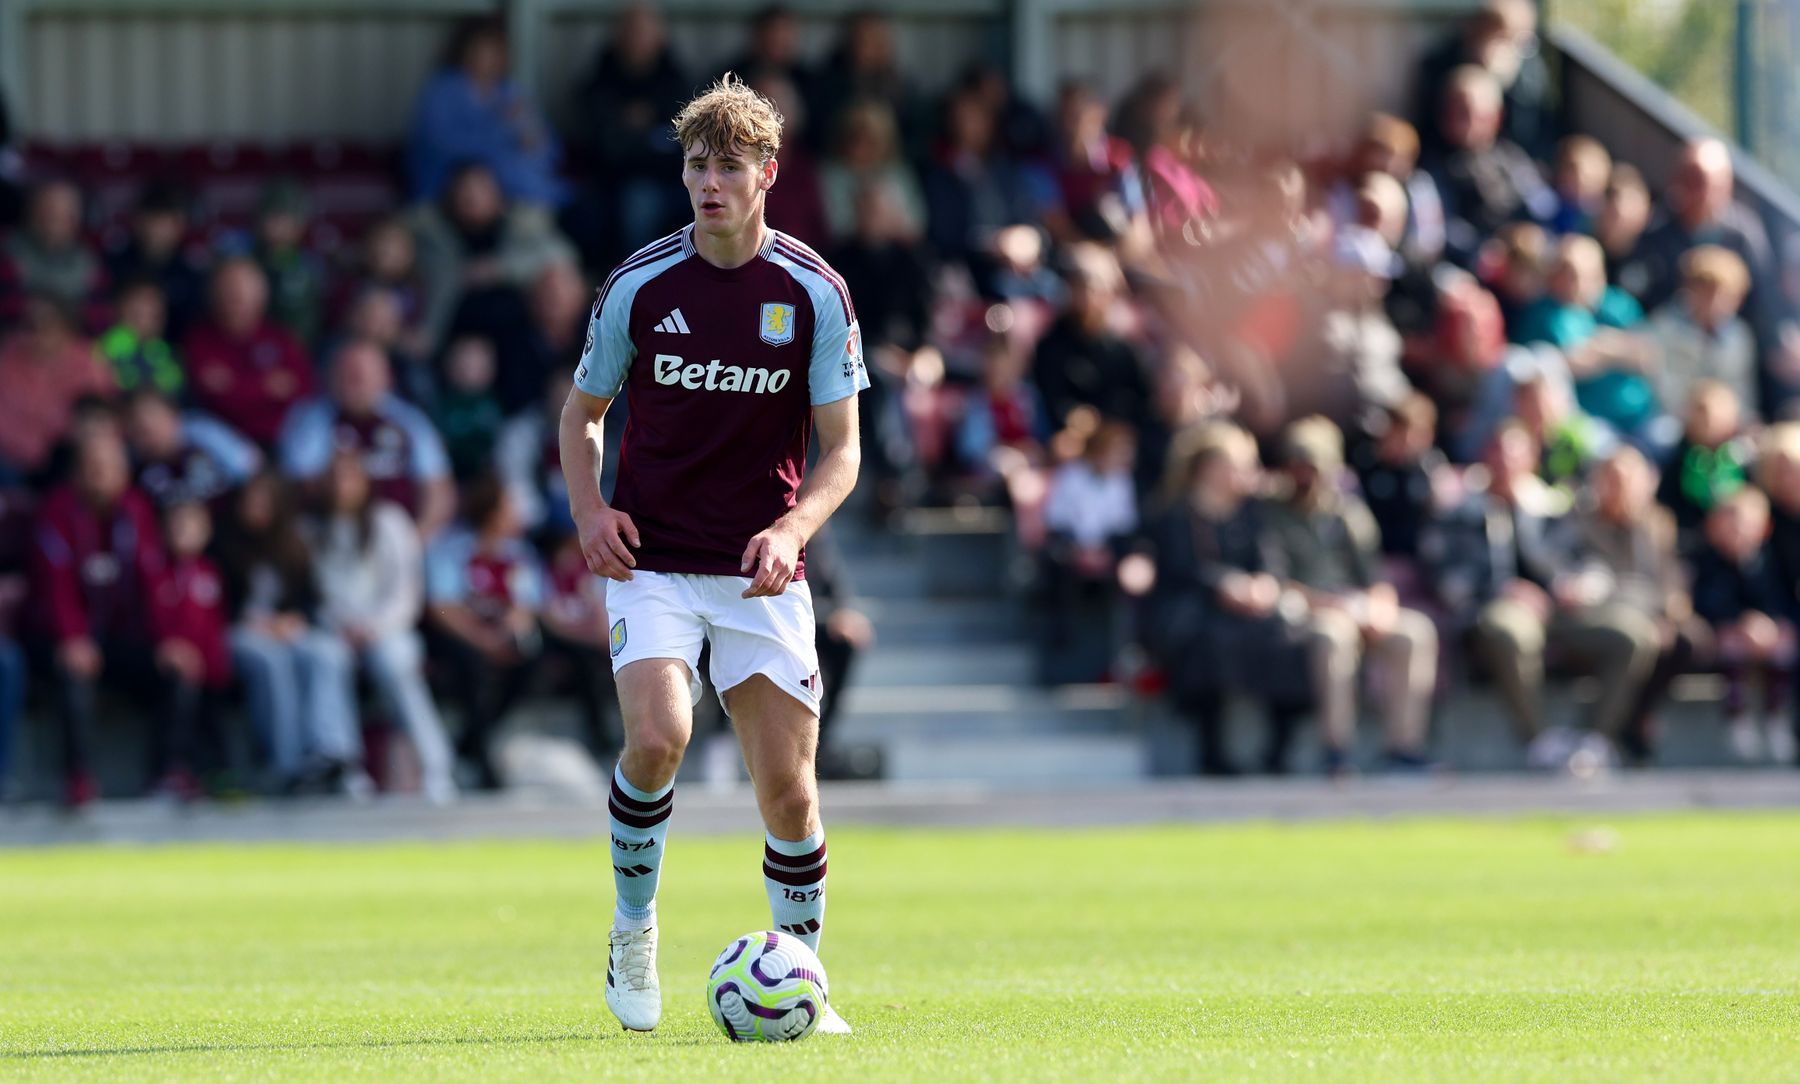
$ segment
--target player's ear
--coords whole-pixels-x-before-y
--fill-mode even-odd
[[[775,182],[778,172],[778,160],[772,156],[762,166],[761,188],[765,191],[772,187]]]

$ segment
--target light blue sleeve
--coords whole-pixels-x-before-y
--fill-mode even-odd
[[[432,604],[457,603],[466,599],[469,592],[467,566],[470,538],[464,531],[454,531],[444,535],[427,547],[425,558],[426,597]]]
[[[815,316],[814,339],[809,371],[810,403],[816,406],[840,401],[870,387],[864,361],[859,327],[847,300],[827,281],[823,290],[809,283],[808,289],[813,301]]]
[[[618,280],[602,293],[590,318],[587,338],[574,378],[575,386],[588,395],[608,399],[616,398],[624,382],[635,352],[629,336],[629,313],[636,291],[635,284]]]
[[[447,450],[438,431],[423,412],[403,401],[393,399],[392,408],[394,420],[407,431],[411,455],[411,473],[414,480],[427,481],[446,477],[451,473]]]
[[[243,482],[256,472],[262,462],[262,455],[258,447],[225,423],[210,415],[198,412],[183,414],[183,431],[189,442],[205,451],[215,459],[235,482]]]
[[[320,398],[299,405],[290,415],[278,441],[279,468],[287,477],[304,479],[317,477],[328,468],[333,449],[332,438],[332,411],[328,403]]]

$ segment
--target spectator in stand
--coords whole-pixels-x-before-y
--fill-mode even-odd
[[[990,287],[995,297],[1013,307],[1015,320],[1032,318],[1031,308],[1040,305],[1055,309],[1067,303],[1067,292],[1064,281],[1044,263],[1047,245],[1044,231],[1035,225],[1018,224],[1005,227],[994,234],[990,254],[994,260]]]
[[[876,99],[848,104],[839,115],[829,157],[822,164],[819,177],[827,226],[833,243],[847,243],[863,224],[859,206],[863,192],[879,185],[893,201],[890,226],[901,239],[914,240],[923,235],[925,219],[923,196],[901,149],[897,120],[890,106]]]
[[[386,286],[370,285],[364,288],[351,304],[340,336],[321,352],[322,357],[333,357],[346,341],[363,341],[375,344],[387,353],[394,373],[397,393],[409,403],[421,409],[428,409],[437,401],[438,379],[429,355],[413,353],[408,347],[415,339],[404,325],[404,308],[399,292]]]
[[[1511,412],[1514,383],[1528,360],[1523,350],[1507,345],[1499,301],[1470,275],[1449,275],[1438,301],[1433,335],[1411,343],[1407,374],[1411,383],[1432,398],[1440,417],[1439,441],[1453,460],[1462,463],[1478,461],[1497,426]]]
[[[112,376],[89,342],[79,334],[63,303],[47,296],[33,296],[25,304],[23,324],[0,342],[0,409],[0,482],[15,484],[31,479],[48,465],[55,444],[66,436],[76,404],[89,397],[111,397],[115,389]]]
[[[1355,205],[1353,221],[1339,224],[1338,229],[1351,232],[1368,231],[1378,238],[1386,252],[1381,259],[1383,277],[1392,279],[1382,304],[1387,318],[1403,336],[1416,336],[1431,331],[1435,319],[1439,290],[1436,263],[1422,264],[1406,255],[1408,202],[1405,190],[1399,181],[1385,173],[1371,171],[1360,180],[1354,193]]]
[[[408,167],[415,197],[433,201],[446,189],[464,163],[477,162],[490,172],[509,200],[552,208],[564,202],[564,185],[557,175],[559,149],[552,130],[521,88],[510,80],[508,46],[503,22],[497,15],[467,18],[455,31],[443,65],[425,86],[415,110],[408,139]]]
[[[799,88],[807,101],[812,99],[813,76],[800,59],[800,28],[798,19],[792,10],[778,3],[759,8],[751,17],[748,26],[749,40],[744,51],[718,74],[735,73],[749,83],[769,76],[786,79]]]
[[[496,342],[497,354],[506,361],[497,371],[495,389],[503,410],[509,414],[536,407],[545,381],[553,374],[570,372],[582,351],[595,294],[574,264],[557,260],[546,265],[531,282],[527,299],[529,322],[523,336],[512,342]]]
[[[1640,240],[1649,224],[1652,210],[1650,193],[1640,172],[1629,163],[1614,162],[1600,207],[1594,218],[1591,234],[1603,245],[1609,273],[1609,283],[1636,297],[1642,297],[1649,286],[1648,268],[1634,259]]]
[[[1115,595],[1117,563],[1126,542],[1139,527],[1134,478],[1136,434],[1128,425],[1105,421],[1087,436],[1081,455],[1059,467],[1052,475],[1043,514],[1047,537],[1043,569],[1049,617],[1045,631],[1051,658],[1076,640],[1084,616],[1106,611]],[[1106,670],[1111,656],[1094,660],[1097,672]],[[1057,680],[1079,680],[1058,673]]]
[[[867,777],[867,770],[857,771],[855,758],[834,741],[833,726],[842,709],[843,700],[857,657],[874,645],[875,630],[867,615],[860,609],[846,571],[844,557],[829,523],[807,543],[807,581],[816,604],[816,648],[819,659],[822,689],[820,719],[821,778]]]
[[[1566,137],[1558,144],[1552,177],[1557,206],[1547,225],[1556,233],[1586,233],[1592,235],[1606,200],[1606,193],[1613,171],[1612,157],[1601,143],[1590,136],[1579,134]]]
[[[878,179],[855,194],[854,231],[832,254],[832,265],[844,279],[853,297],[860,299],[857,311],[867,354],[891,347],[910,352],[924,345],[930,336],[934,291],[930,265],[904,210],[905,197],[893,186]]]
[[[1147,225],[1148,200],[1132,146],[1107,131],[1106,105],[1086,83],[1072,81],[1064,85],[1059,96],[1055,139],[1052,149],[1059,200],[1045,213],[1045,224],[1059,243],[1070,244],[1080,240],[1111,242]]]
[[[566,368],[547,376],[539,407],[516,414],[502,427],[494,448],[494,469],[509,491],[522,524],[528,532],[557,538],[574,530],[561,466],[558,430],[562,409],[568,398],[572,377]],[[611,481],[616,475],[619,437],[609,435],[603,470],[603,492],[611,494]]]
[[[181,362],[165,336],[166,308],[163,291],[154,279],[126,279],[117,296],[118,322],[97,340],[95,348],[110,368],[116,387],[128,394],[142,387],[173,397],[180,397],[186,380]]]
[[[1749,437],[1742,431],[1742,407],[1731,387],[1719,381],[1702,380],[1693,385],[1687,401],[1684,431],[1668,460],[1655,499],[1673,515],[1679,532],[1679,551],[1687,556],[1695,552],[1703,541],[1702,530],[1710,510],[1749,484],[1754,452]]]
[[[967,92],[952,96],[945,108],[944,134],[924,179],[927,236],[940,259],[966,266],[984,296],[992,296],[988,244],[994,232],[1008,225],[1036,220],[1044,208],[1055,205],[1054,183],[1047,173],[1032,165],[1013,160],[997,143],[994,114],[983,99]]]
[[[72,477],[48,494],[38,512],[30,575],[36,610],[33,642],[47,652],[62,733],[66,805],[80,808],[100,793],[90,765],[101,687],[127,692],[134,703],[152,706],[161,749],[172,736],[192,733],[192,721],[179,713],[193,702],[171,662],[175,653],[163,653],[152,615],[153,592],[166,567],[159,526],[149,501],[131,486],[126,453],[115,426],[95,425],[81,433],[75,446]]]
[[[1413,579],[1421,534],[1436,511],[1434,496],[1444,485],[1448,462],[1434,444],[1438,416],[1432,400],[1416,391],[1383,411],[1385,423],[1373,440],[1358,445],[1352,458],[1362,495],[1377,525],[1384,564],[1384,578],[1404,590]]]
[[[193,404],[218,417],[265,449],[274,444],[293,405],[312,394],[317,384],[310,359],[293,335],[268,319],[268,283],[258,264],[246,257],[235,257],[218,264],[212,276],[210,313],[194,325],[183,347]]]
[[[1723,382],[1733,391],[1742,410],[1754,419],[1762,414],[1755,407],[1761,401],[1755,337],[1749,325],[1737,315],[1749,290],[1749,272],[1741,258],[1723,246],[1702,245],[1688,251],[1682,258],[1682,290],[1652,314],[1646,329],[1657,353],[1657,393],[1660,401],[1671,409],[1687,402],[1698,381],[1712,379]]]
[[[1537,442],[1540,452],[1539,478],[1571,499],[1586,480],[1590,467],[1610,456],[1619,441],[1610,428],[1582,412],[1574,403],[1566,370],[1541,367],[1520,378],[1514,391],[1513,413]]]
[[[1641,452],[1628,446],[1620,448],[1594,471],[1590,503],[1573,517],[1574,558],[1551,584],[1557,608],[1549,632],[1562,656],[1595,669],[1603,692],[1590,713],[1593,731],[1623,745],[1626,755],[1640,761],[1650,754],[1649,714],[1671,680],[1693,656],[1691,606],[1676,549],[1677,533],[1672,516],[1652,503],[1658,480],[1656,470]]]
[[[1573,378],[1577,401],[1584,412],[1610,425],[1624,437],[1646,448],[1666,447],[1673,439],[1661,426],[1662,409],[1649,376],[1654,366],[1653,352],[1644,339],[1627,331],[1642,322],[1643,312],[1629,295],[1606,284],[1603,253],[1597,241],[1583,235],[1566,235],[1559,243],[1549,276],[1547,294],[1525,312],[1511,335],[1519,343],[1548,343],[1564,353]]]
[[[1800,423],[1786,422],[1766,428],[1759,443],[1758,482],[1771,499],[1771,554],[1783,593],[1783,611],[1790,614],[1800,613]]]
[[[1040,159],[1052,154],[1050,124],[1043,112],[1031,101],[1019,93],[1009,78],[1005,67],[992,61],[978,59],[963,70],[957,81],[958,90],[973,94],[986,103],[997,120],[1000,143],[1012,156],[1023,159]],[[908,146],[909,153],[915,153],[923,148]]]
[[[188,202],[186,195],[169,181],[151,181],[142,192],[132,213],[129,232],[121,244],[104,254],[109,279],[116,284],[145,279],[159,286],[166,310],[166,336],[172,341],[180,341],[205,305],[206,271],[203,252],[197,244],[190,244]]]
[[[891,19],[881,12],[865,8],[845,15],[839,43],[813,76],[807,110],[823,134],[836,131],[839,111],[852,102],[874,101],[886,105],[900,126],[903,145],[916,146],[915,134],[921,122],[916,99],[899,63]],[[991,103],[983,103],[992,120],[998,120],[992,115]]]
[[[396,323],[399,329],[389,351],[416,359],[430,355],[436,346],[425,326],[425,288],[412,229],[407,217],[395,215],[373,226],[361,240],[355,265],[343,282],[344,287],[334,306],[334,325],[355,324],[354,305],[371,291],[389,292],[398,310]]]
[[[1796,754],[1795,727],[1785,711],[1800,643],[1796,636],[1790,603],[1769,548],[1770,508],[1769,498],[1755,487],[1744,487],[1714,506],[1705,519],[1705,545],[1694,560],[1692,591],[1695,614],[1709,626],[1711,659],[1723,671],[1727,684],[1723,703],[1731,749],[1740,760],[1753,763],[1766,757],[1778,764],[1792,765]],[[1748,684],[1754,674],[1762,682],[1762,719],[1753,716],[1747,703]]]
[[[1555,196],[1542,180],[1531,157],[1515,143],[1502,137],[1502,93],[1493,76],[1482,68],[1467,66],[1455,69],[1445,87],[1437,124],[1443,145],[1427,162],[1446,209],[1446,257],[1461,266],[1471,267],[1482,242],[1508,221],[1523,218],[1545,221],[1555,210]]]
[[[464,726],[457,742],[457,755],[472,768],[480,790],[498,789],[502,781],[491,757],[490,741],[495,729],[525,689],[543,643],[537,615],[544,602],[543,573],[536,554],[521,537],[523,526],[505,487],[491,476],[474,481],[464,490],[464,521],[430,545],[426,557],[428,616],[439,646],[452,662],[458,702],[465,707]]]
[[[1337,776],[1351,770],[1358,701],[1359,673],[1366,661],[1379,675],[1387,766],[1401,771],[1429,767],[1426,749],[1428,713],[1437,675],[1437,632],[1429,617],[1400,605],[1393,586],[1379,580],[1380,537],[1367,506],[1339,489],[1344,467],[1341,433],[1330,420],[1313,415],[1290,424],[1283,437],[1287,493],[1269,506],[1265,527],[1270,542],[1279,552],[1287,588],[1305,605],[1327,773]]]
[[[1568,559],[1565,518],[1571,506],[1570,496],[1544,483],[1536,472],[1539,448],[1525,424],[1509,419],[1493,434],[1482,456],[1486,479],[1431,522],[1421,536],[1420,553],[1437,600],[1446,612],[1448,629],[1466,642],[1493,682],[1524,743],[1530,744],[1543,729],[1541,696],[1544,637],[1555,606],[1549,593],[1556,576]]]
[[[307,524],[320,596],[319,625],[343,641],[369,675],[385,707],[410,738],[420,760],[423,795],[441,805],[457,797],[449,742],[424,676],[424,645],[418,629],[424,598],[422,543],[410,517],[397,505],[376,498],[360,456],[342,450],[332,456],[319,506],[322,513]],[[355,719],[354,700],[347,699],[340,709],[346,718]],[[348,685],[335,687],[349,694]]]
[[[1347,175],[1351,180],[1343,181],[1326,196],[1332,219],[1338,223],[1357,220],[1357,197],[1369,173],[1385,174],[1400,184],[1405,198],[1405,227],[1396,248],[1412,269],[1429,269],[1441,259],[1445,242],[1444,205],[1430,174],[1419,168],[1419,138],[1417,130],[1404,120],[1382,112],[1370,115]]]
[[[1316,344],[1300,366],[1283,374],[1288,384],[1285,397],[1290,408],[1325,414],[1348,425],[1370,408],[1394,407],[1412,390],[1400,366],[1405,345],[1384,304],[1400,262],[1383,237],[1367,227],[1350,225],[1337,232],[1329,263],[1315,300],[1319,308]]]
[[[169,718],[181,728],[166,733],[160,753],[163,769],[158,791],[185,803],[204,796],[196,771],[222,767],[222,749],[202,750],[203,731],[214,737],[217,711],[232,674],[231,653],[227,643],[227,605],[219,568],[206,552],[212,537],[212,518],[206,504],[188,500],[165,509],[167,564],[155,584],[151,607],[152,623],[158,638],[157,663],[168,675],[174,700]]]
[[[1417,115],[1422,119],[1433,117],[1446,87],[1463,67],[1472,65],[1488,73],[1502,90],[1505,115],[1504,136],[1534,157],[1547,156],[1554,138],[1554,109],[1550,96],[1550,76],[1537,35],[1537,10],[1531,0],[1486,0],[1482,8],[1465,22],[1460,33],[1429,53],[1422,64],[1417,85],[1419,96]]]
[[[773,75],[765,75],[748,85],[771,100],[784,120],[784,138],[779,157],[780,183],[768,190],[765,197],[765,220],[769,226],[794,236],[810,246],[824,249],[833,238],[828,225],[819,161],[807,136],[808,108],[794,84]]]
[[[184,416],[173,399],[150,387],[141,387],[126,398],[125,425],[138,488],[162,510],[181,503],[198,502],[214,506],[235,489],[249,480],[262,465],[262,454],[253,444],[215,419],[194,412]]]
[[[1640,267],[1645,286],[1638,298],[1648,312],[1656,310],[1675,295],[1682,285],[1682,259],[1689,251],[1702,245],[1719,245],[1737,254],[1749,271],[1751,291],[1745,304],[1752,326],[1762,334],[1765,300],[1772,302],[1772,250],[1763,223],[1754,211],[1734,199],[1735,179],[1730,151],[1723,141],[1711,137],[1695,139],[1684,148],[1665,192],[1666,210],[1643,235],[1631,260]]]
[[[443,366],[443,389],[438,398],[432,419],[446,449],[452,473],[456,479],[467,480],[489,467],[504,416],[494,388],[496,360],[492,342],[473,336],[465,336],[454,340],[446,350]]]
[[[1549,236],[1542,227],[1530,222],[1513,222],[1501,227],[1491,242],[1485,245],[1477,269],[1499,303],[1504,326],[1517,342],[1530,341],[1519,337],[1526,328],[1526,313],[1544,298],[1550,251]]]
[[[1224,776],[1238,773],[1224,745],[1224,696],[1229,693],[1247,694],[1263,702],[1271,714],[1272,734],[1262,767],[1273,774],[1285,771],[1285,741],[1295,716],[1306,707],[1312,689],[1294,676],[1307,670],[1308,643],[1305,629],[1282,604],[1284,570],[1265,526],[1266,505],[1254,500],[1260,473],[1254,438],[1227,422],[1196,430],[1192,445],[1170,463],[1171,500],[1149,529],[1154,575],[1146,576],[1133,570],[1134,557],[1127,557],[1119,569],[1127,590],[1144,596],[1143,624],[1147,647],[1167,676],[1175,708],[1194,722],[1198,734],[1197,767],[1202,774]]]
[[[232,654],[246,690],[250,716],[265,746],[280,789],[285,792],[340,787],[352,795],[367,794],[370,788],[362,769],[361,738],[350,691],[351,661],[347,645],[318,622],[320,597],[311,550],[300,530],[294,493],[272,469],[264,469],[243,486],[222,520],[216,550],[230,608]]]
[[[1207,362],[1192,348],[1183,344],[1173,347],[1157,370],[1152,420],[1139,434],[1137,489],[1140,496],[1154,492],[1158,487],[1182,476],[1171,456],[1188,454],[1186,450],[1201,431],[1229,418],[1240,400],[1236,390],[1220,382]],[[1177,500],[1179,493],[1162,493],[1164,501]]]
[[[541,207],[507,203],[491,169],[473,162],[455,169],[438,202],[416,208],[412,220],[425,301],[422,323],[427,341],[442,344],[455,320],[466,330],[480,330],[499,341],[517,335],[528,321],[521,292],[553,262],[575,263],[576,254]]]
[[[296,408],[282,434],[278,450],[281,471],[291,479],[311,484],[324,476],[334,452],[349,449],[359,453],[379,498],[399,504],[413,515],[423,538],[430,540],[454,515],[455,494],[445,445],[426,414],[392,394],[392,374],[386,355],[372,343],[352,340],[341,346],[332,361],[328,394],[308,401]]]
[[[19,320],[31,296],[45,296],[63,305],[84,332],[95,332],[108,323],[107,300],[109,284],[104,265],[83,237],[82,194],[71,181],[51,180],[37,184],[29,194],[23,226],[0,239],[0,325]]]
[[[325,275],[320,259],[305,246],[309,221],[305,190],[295,181],[285,178],[272,183],[264,190],[255,225],[251,251],[269,283],[271,318],[309,347],[317,344],[323,318]]]
[[[596,761],[603,762],[618,754],[620,744],[609,721],[617,701],[610,659],[609,625],[605,601],[605,580],[592,574],[581,552],[579,535],[572,530],[553,541],[545,574],[545,596],[540,616],[546,661],[561,660],[566,671],[572,676],[582,711],[586,747]],[[817,536],[808,543],[808,584],[816,596],[820,586],[816,572]]]
[[[1183,110],[1178,86],[1164,74],[1153,74],[1144,78],[1129,94],[1121,110],[1121,133],[1139,155],[1150,221],[1157,236],[1178,241],[1199,238],[1207,224],[1221,215],[1218,195],[1189,163],[1197,156],[1197,129]]]
[[[1019,486],[1037,495],[1026,500],[1027,506],[1042,505],[1042,481],[1036,470],[1046,462],[1045,449],[1055,429],[1037,389],[1028,379],[1021,352],[1007,336],[995,334],[983,345],[981,379],[965,401],[956,441],[959,462],[977,477],[1004,480],[1017,512],[1020,501]]]
[[[608,267],[621,256],[670,231],[688,208],[676,198],[670,180],[681,173],[681,148],[674,140],[670,120],[696,88],[667,41],[666,27],[657,6],[640,2],[626,5],[617,16],[610,37],[595,54],[590,72],[577,93],[574,115],[593,121],[574,140],[584,145],[600,184],[586,197],[599,202],[596,237],[581,239],[588,264]]]
[[[1090,406],[1104,415],[1140,429],[1148,418],[1151,392],[1147,363],[1139,346],[1114,330],[1114,316],[1125,281],[1112,253],[1090,242],[1071,248],[1066,275],[1069,291],[1069,303],[1037,345],[1032,374],[1054,427],[1060,427],[1077,406]]]

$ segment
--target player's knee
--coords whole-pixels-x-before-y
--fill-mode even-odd
[[[673,770],[678,767],[684,755],[688,740],[687,734],[680,727],[652,725],[634,728],[627,735],[624,752],[634,763],[650,768]]]
[[[795,778],[773,784],[764,796],[761,804],[770,831],[779,838],[798,840],[809,834],[817,813],[817,793],[810,781],[802,778]]]

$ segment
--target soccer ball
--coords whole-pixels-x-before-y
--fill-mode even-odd
[[[812,1034],[829,998],[825,970],[815,953],[797,937],[774,931],[748,933],[734,940],[719,956],[710,970],[706,1002],[713,1018],[728,1038],[737,1042],[798,1040]]]

